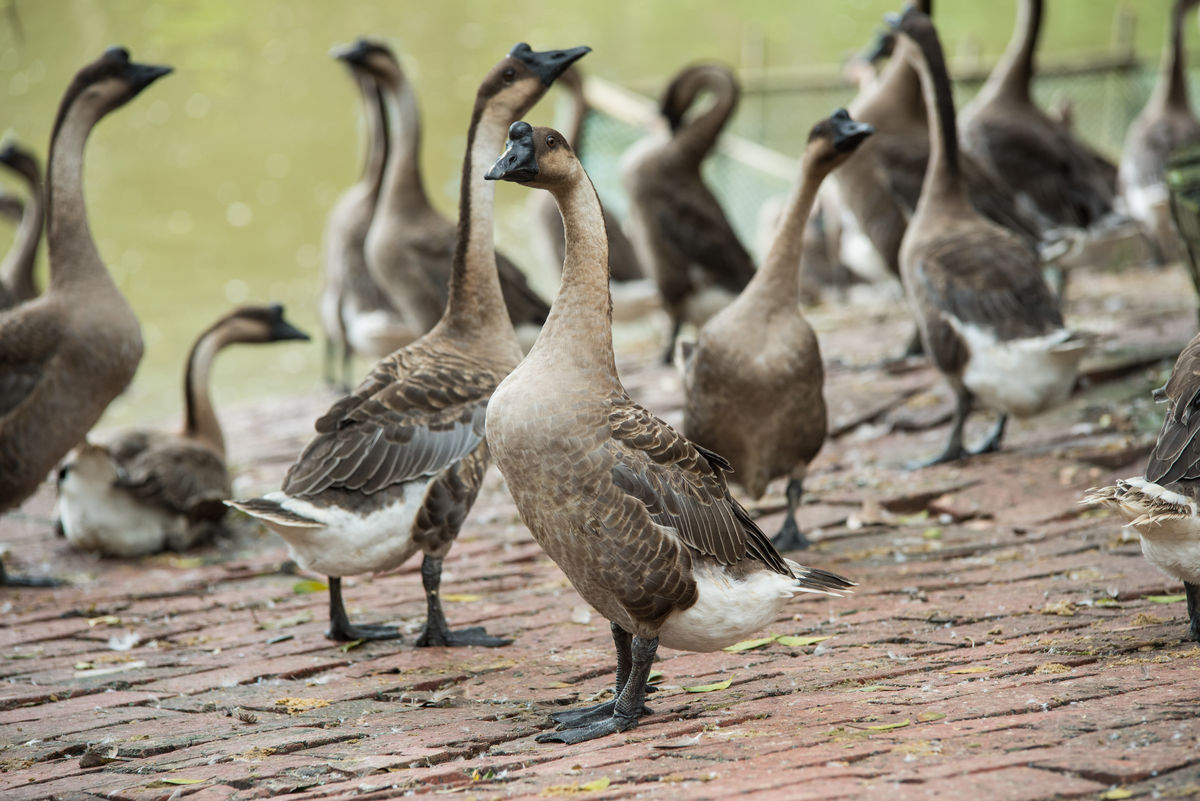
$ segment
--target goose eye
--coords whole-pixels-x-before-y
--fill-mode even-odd
[[[558,143],[556,138],[552,135],[547,137],[546,142],[547,146],[552,149],[556,147]]]
[[[502,74],[503,79],[510,84],[514,80],[516,73],[512,67],[507,67]]]

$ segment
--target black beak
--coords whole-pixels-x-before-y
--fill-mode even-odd
[[[892,30],[882,30],[877,33],[876,38],[869,48],[863,51],[860,58],[869,63],[874,64],[880,60],[891,56],[894,50],[895,44],[895,32]]]
[[[830,118],[833,124],[833,147],[839,152],[853,151],[868,137],[875,132],[874,126],[853,120],[845,109],[837,109]]]
[[[346,62],[352,65],[360,66],[364,65],[369,51],[369,45],[367,41],[361,38],[349,45],[341,46],[331,49],[330,54],[332,57]]]
[[[135,92],[139,92],[159,78],[172,72],[173,68],[169,66],[149,65],[132,62],[126,66],[124,76],[126,80],[133,88]]]
[[[272,341],[294,340],[309,341],[311,336],[294,326],[284,319],[282,305],[276,304],[271,307],[274,314],[271,325],[270,334]]]
[[[526,183],[536,178],[539,172],[534,145],[532,126],[523,121],[517,121],[510,126],[506,150],[497,160],[485,176],[485,180],[505,180],[520,183]]]
[[[549,86],[576,61],[591,50],[591,47],[583,46],[565,50],[558,50],[541,52],[532,50],[528,44],[522,42],[513,47],[508,55],[522,61],[540,78],[545,86]]]

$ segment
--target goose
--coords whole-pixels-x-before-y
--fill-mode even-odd
[[[374,77],[385,99],[390,140],[382,188],[365,244],[368,270],[398,309],[403,320],[421,335],[437,325],[446,305],[458,237],[456,226],[432,206],[425,191],[419,163],[421,127],[415,91],[391,50],[377,42],[363,40],[344,56],[351,64]],[[548,314],[548,305],[533,291],[521,270],[500,253],[495,254],[503,297],[520,339],[530,341]]]
[[[222,502],[231,492],[223,434],[209,394],[209,375],[215,355],[229,344],[308,340],[308,336],[285,320],[281,305],[242,307],[222,317],[199,336],[189,353],[184,376],[185,417],[181,432],[133,429],[103,444],[84,443],[62,464],[58,480],[58,510],[63,532],[72,546],[109,556],[134,557],[169,549],[181,552],[211,537],[227,509]]]
[[[23,216],[25,205],[19,196],[0,189],[0,216],[14,223],[19,223]]]
[[[378,359],[416,339],[416,333],[401,320],[394,306],[367,270],[364,251],[365,241],[379,194],[388,147],[387,126],[382,96],[374,80],[353,63],[350,56],[360,44],[350,48],[335,50],[333,56],[347,65],[361,95],[367,134],[366,158],[360,180],[341,195],[328,215],[323,240],[325,271],[320,307],[322,325],[326,333],[325,374],[327,383],[332,385],[335,350],[341,350],[341,385],[344,393],[350,390],[351,355],[358,353]]]
[[[693,443],[633,401],[620,382],[614,362],[606,237],[599,198],[567,140],[551,128],[534,128],[522,120],[509,129],[509,146],[486,176],[550,191],[561,209],[567,238],[561,286],[548,320],[528,355],[491,396],[486,417],[486,438],[524,521],[541,547],[556,562],[585,601],[609,619],[617,655],[615,700],[555,716],[560,729],[537,736],[538,742],[576,743],[634,727],[648,711],[644,705],[647,678],[658,647],[703,651],[725,647],[775,620],[788,598],[798,591],[838,595],[853,584],[840,576],[783,559],[729,492],[726,482],[731,466],[723,457]]]
[[[1043,279],[1035,252],[1016,234],[983,218],[970,204],[960,166],[951,86],[937,34],[928,16],[911,6],[901,17],[897,29],[902,42],[914,43],[907,56],[919,73],[929,116],[930,157],[917,209],[905,233],[900,254],[903,284],[927,353],[955,392],[956,408],[949,439],[943,452],[925,465],[966,458],[962,430],[974,399],[1000,414],[994,429],[977,453],[999,449],[1008,415],[1030,416],[1064,401],[1074,385],[1079,363],[1089,347],[1089,339],[1065,329],[1058,301]]]
[[[229,504],[261,520],[285,539],[298,565],[328,575],[332,640],[382,639],[401,636],[394,626],[352,625],[345,614],[340,577],[395,568],[420,551],[428,617],[416,645],[504,645],[511,641],[488,635],[481,627],[451,632],[440,604],[441,566],[479,490],[489,456],[484,436],[484,413],[491,393],[522,356],[502,294],[493,248],[493,189],[482,178],[502,145],[508,125],[533,107],[556,77],[591,48],[538,52],[521,42],[491,69],[479,87],[468,133],[460,196],[459,234],[448,303],[440,321],[429,333],[377,363],[365,380],[316,422],[317,433],[288,472],[280,492]]]
[[[548,261],[560,269],[566,252],[562,221],[552,197],[543,193],[530,194],[531,213],[538,220],[538,230],[543,241],[543,248],[549,255]],[[636,281],[642,279],[644,275],[632,244],[624,234],[617,220],[605,206],[604,211],[606,232],[609,243],[610,275],[612,280],[618,282]],[[584,90],[582,75],[577,67],[573,67],[559,79],[558,84],[569,91],[572,103],[571,122],[568,131],[577,153],[581,152],[584,124],[590,109]]]
[[[670,363],[675,342],[684,323],[700,326],[728,303],[745,287],[754,273],[754,263],[701,175],[700,167],[735,108],[741,91],[732,71],[719,64],[705,63],[689,66],[676,75],[666,89],[660,107],[672,133],[666,141],[647,139],[635,144],[622,158],[622,178],[630,199],[630,234],[640,262],[652,273],[671,323],[671,335],[662,361]],[[716,95],[712,107],[690,119],[684,115],[705,89]]]
[[[1034,72],[1034,57],[1042,18],[1043,0],[1021,0],[1014,34],[1004,54],[977,95],[961,112],[962,149],[977,159],[1021,202],[1028,205],[1055,225],[1086,228],[1112,211],[1116,182],[1116,168],[1101,155],[1075,138],[1068,128],[1052,119],[1031,100],[1030,87]]]
[[[754,500],[762,497],[770,480],[787,475],[787,515],[772,544],[783,551],[808,546],[794,519],[807,467],[825,442],[827,424],[823,388],[823,367],[816,335],[800,311],[800,283],[796,265],[803,251],[805,227],[820,185],[826,175],[848,159],[874,131],[870,126],[854,121],[843,108],[812,128],[802,159],[801,176],[790,196],[778,232],[763,264],[739,297],[711,318],[701,329],[696,343],[683,358],[685,399],[683,433],[693,442],[723,455],[734,468],[734,478]]]
[[[1195,414],[1200,398],[1200,335],[1196,335],[1183,349],[1165,386],[1154,391],[1154,399],[1167,404],[1166,414],[1143,476],[1118,480],[1115,485],[1088,490],[1082,503],[1098,503],[1116,510],[1139,535],[1143,554],[1147,560],[1165,573],[1184,583],[1189,620],[1188,637],[1200,643],[1200,508],[1196,500],[1200,490],[1200,416]]]
[[[1168,35],[1158,81],[1148,102],[1128,128],[1119,166],[1120,190],[1130,215],[1147,229],[1164,259],[1178,257],[1180,244],[1172,222],[1165,179],[1166,162],[1173,150],[1200,141],[1200,121],[1192,112],[1188,98],[1183,45],[1183,25],[1185,16],[1200,0],[1177,0],[1173,3]]]
[[[126,49],[115,46],[77,73],[62,98],[51,137],[46,196],[50,285],[40,296],[0,315],[0,512],[14,508],[34,492],[56,463],[80,440],[132,378],[142,354],[143,344],[137,319],[104,266],[90,233],[82,188],[84,147],[91,128],[105,115],[128,101],[172,68],[131,62]]]
[[[41,171],[36,158],[32,153],[14,142],[10,142],[0,149],[0,163],[16,173],[24,180],[28,189],[28,200],[24,205],[19,228],[11,249],[0,264],[0,309],[8,308],[25,302],[37,296],[38,292],[34,279],[34,270],[42,232],[44,211],[42,199],[42,184]]]

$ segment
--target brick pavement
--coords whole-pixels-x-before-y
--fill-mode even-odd
[[[1004,453],[910,474],[899,466],[940,446],[949,399],[928,368],[887,371],[860,367],[904,339],[908,324],[898,306],[884,303],[867,312],[825,308],[813,314],[830,368],[827,390],[837,437],[815,463],[800,521],[817,542],[803,560],[856,578],[859,591],[847,599],[797,598],[766,632],[825,639],[798,646],[771,642],[752,650],[698,654],[661,650],[653,716],[625,734],[570,747],[534,743],[552,711],[605,693],[614,667],[607,623],[587,609],[525,531],[494,469],[446,568],[447,615],[454,626],[479,625],[516,638],[506,649],[413,649],[411,635],[425,614],[416,561],[391,575],[348,579],[345,594],[353,616],[400,623],[407,640],[342,648],[324,639],[326,596],[285,570],[286,551],[273,536],[244,525],[236,538],[195,553],[124,562],[75,554],[50,534],[51,493],[47,490],[0,524],[13,570],[67,575],[73,586],[54,590],[0,590],[0,799],[250,799],[284,793],[302,799],[448,793],[461,798],[955,799],[1132,798],[1200,796],[1200,646],[1182,640],[1186,618],[1180,587],[1148,565],[1114,518],[1075,503],[1085,488],[1136,472],[1157,427],[1147,390],[1166,375],[1164,365],[1110,371],[1052,414],[1013,426]],[[1075,276],[1072,318],[1143,348],[1179,346],[1194,326],[1185,281],[1171,272]],[[314,395],[224,414],[241,494],[272,488],[330,397]],[[679,380],[651,364],[658,344],[649,342],[621,360],[632,392],[668,420],[679,419]],[[779,525],[784,500],[776,493],[757,506],[768,531]],[[702,694],[682,689],[727,681],[729,687]]]

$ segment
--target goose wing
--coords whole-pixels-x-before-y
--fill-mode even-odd
[[[142,450],[126,461],[117,460],[123,472],[117,483],[145,503],[197,519],[206,519],[220,517],[226,511],[220,501],[231,494],[227,470],[220,456],[204,446],[181,439]]]
[[[363,383],[316,421],[317,434],[287,473],[282,490],[293,497],[311,497],[331,488],[370,494],[418,477],[435,475],[474,451],[483,442],[486,402],[503,376],[471,362],[456,352],[440,352],[417,345],[397,352],[381,361]]]
[[[784,576],[793,574],[765,535],[739,503],[730,496],[725,475],[733,470],[724,458],[695,444],[627,397],[619,397],[611,406],[609,414],[610,438],[605,447],[613,461],[611,475],[615,487],[644,505],[652,520],[661,527],[673,530],[681,541],[690,548],[728,565],[749,557],[757,559]]]
[[[1156,444],[1149,458],[1145,475],[1148,480],[1165,486],[1182,480],[1194,480],[1200,477],[1200,378],[1200,334],[1189,342],[1178,358],[1171,376],[1164,388],[1155,392],[1158,397],[1165,396],[1168,407]]]
[[[681,253],[689,263],[698,264],[708,272],[718,285],[733,292],[740,292],[754,275],[755,268],[752,260],[716,199],[702,183],[697,181],[693,186],[683,187],[673,184],[666,186],[654,185],[650,202],[654,212],[654,224],[674,249]]]
[[[63,323],[57,311],[49,311],[44,307],[38,307],[39,313],[31,313],[30,307],[24,306],[0,315],[0,426],[6,417],[25,402],[35,391],[44,378],[46,366],[54,357],[62,341]]]

